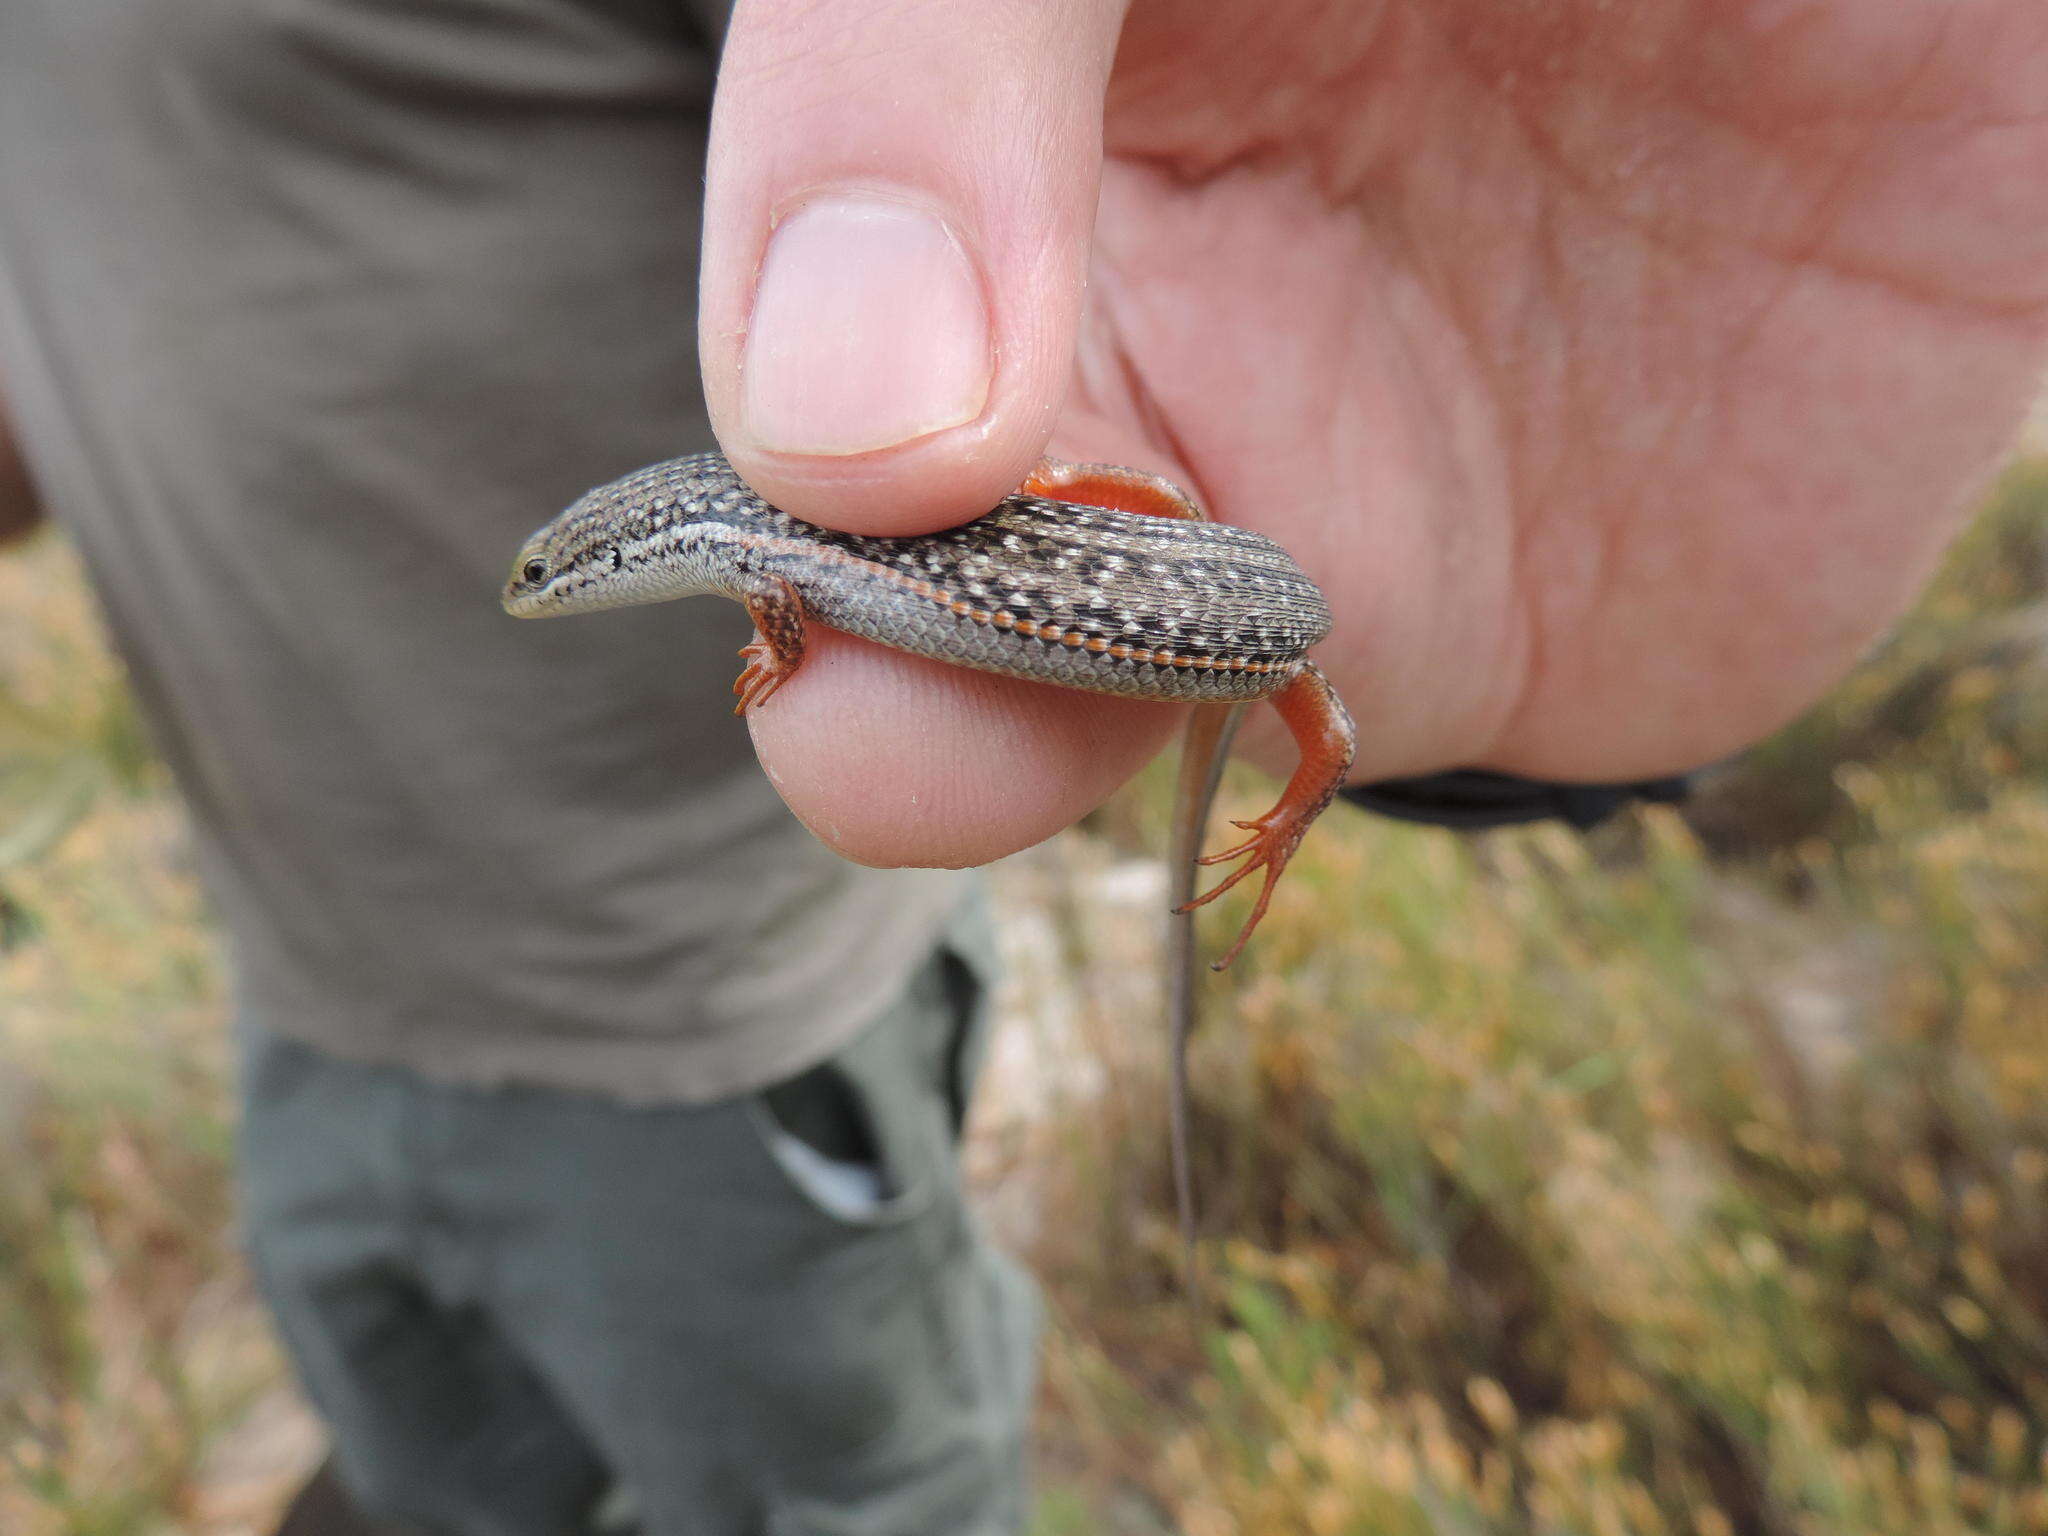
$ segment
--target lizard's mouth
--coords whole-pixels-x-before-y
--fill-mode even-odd
[[[571,610],[558,602],[549,601],[545,592],[526,588],[515,582],[508,586],[501,598],[502,607],[511,616],[519,618],[541,618],[558,616]]]
[[[516,569],[501,594],[501,605],[508,614],[521,618],[532,618],[552,616],[563,611],[559,604],[546,601],[546,591],[548,583],[544,580],[538,584],[528,581],[520,570]]]

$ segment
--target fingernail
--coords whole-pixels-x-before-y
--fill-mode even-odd
[[[966,251],[942,222],[913,204],[842,193],[812,201],[785,217],[772,233],[759,279],[745,350],[743,392],[746,432],[762,450],[809,455],[851,455],[887,447],[977,419],[986,405],[992,373],[988,318],[979,277]]]

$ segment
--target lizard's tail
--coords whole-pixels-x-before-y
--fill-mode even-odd
[[[1200,1301],[1202,1291],[1196,1240],[1189,1121],[1188,1045],[1198,1020],[1195,918],[1191,907],[1199,877],[1198,861],[1213,803],[1233,738],[1247,706],[1241,704],[1203,704],[1193,709],[1184,736],[1177,781],[1169,862],[1172,885],[1165,968],[1170,1077],[1170,1129],[1172,1169],[1183,1250],[1184,1282],[1192,1299]]]

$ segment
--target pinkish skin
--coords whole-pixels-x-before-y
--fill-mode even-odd
[[[1339,628],[1317,654],[1362,724],[1360,779],[1464,762],[1560,777],[1626,778],[1714,760],[1781,724],[1834,680],[1911,599],[2038,386],[2048,339],[2048,12],[2032,0],[1844,0],[1333,6],[1310,0],[1139,0],[1109,78],[1101,214],[1095,227],[1093,111],[1119,37],[1116,4],[961,4],[881,9],[858,28],[827,26],[814,7],[743,6],[728,55],[712,158],[703,324],[706,377],[723,441],[749,480],[791,511],[856,531],[914,532],[971,517],[1017,482],[1046,443],[1065,456],[1140,464],[1191,485],[1218,518],[1261,528],[1291,549],[1333,602]],[[973,864],[1035,842],[1101,801],[1164,742],[1179,712],[965,673],[832,637],[753,725],[761,757],[803,818],[849,855],[875,863]],[[749,440],[743,384],[748,311],[774,211],[822,187],[882,188],[933,210],[978,275],[995,370],[975,420],[862,454],[779,454]],[[900,378],[875,396],[908,420],[916,397]],[[953,394],[977,354],[951,340]]]

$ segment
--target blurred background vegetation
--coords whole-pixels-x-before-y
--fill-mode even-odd
[[[1208,1276],[1199,1302],[1182,1289],[1165,1150],[1163,1051],[1153,1023],[1164,777],[1157,772],[1082,830],[999,869],[1013,973],[969,1163],[993,1220],[1042,1275],[1050,1314],[1041,1432],[1042,1536],[1266,1533],[1794,1536],[2048,1532],[2048,458],[2013,467],[1912,618],[1809,717],[1707,779],[1690,805],[1636,812],[1586,838],[1552,827],[1465,837],[1334,812],[1307,845],[1257,943],[1211,997],[1195,1060],[1198,1183]],[[293,1401],[233,1253],[227,1060],[219,972],[169,790],[149,758],[66,551],[52,539],[0,557],[0,1530],[9,1534],[260,1531],[318,1446]],[[1248,774],[1230,793],[1252,810],[1262,787]]]

